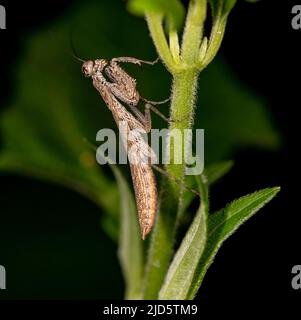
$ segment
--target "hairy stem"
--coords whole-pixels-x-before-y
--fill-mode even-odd
[[[166,39],[163,27],[163,18],[161,14],[153,13],[146,13],[146,21],[147,21],[150,32],[158,53],[160,57],[166,66],[168,70],[172,73],[176,71],[176,67]]]
[[[203,61],[199,61],[199,65],[200,69],[204,68],[213,60],[217,53],[221,45],[223,38],[225,30],[227,20],[227,16],[223,16],[219,15],[216,18],[212,28],[211,36],[209,41],[207,50],[205,55]]]
[[[174,75],[173,83],[171,107],[171,117],[172,121],[170,125],[170,130],[176,129],[180,131],[182,139],[184,139],[184,129],[191,128],[193,121],[193,114],[196,95],[196,91],[198,75],[198,71],[195,69],[190,69]],[[167,166],[167,170],[170,174],[178,179],[183,179],[185,167],[184,158],[185,151],[184,148],[184,141],[182,141],[182,146],[181,150],[176,146],[172,142],[170,147],[171,163]],[[181,164],[175,163],[175,157],[181,158]],[[173,183],[175,190],[179,189],[178,186]],[[189,147],[185,142],[185,148]],[[176,154],[180,152],[182,154]]]
[[[162,20],[154,15],[147,15],[147,19],[153,40],[160,56],[173,76],[172,96],[171,107],[171,121],[170,129],[178,129],[183,137],[184,129],[191,128],[193,121],[193,117],[198,76],[197,61],[201,39],[206,8],[206,0],[196,0],[191,2],[189,7],[183,39],[180,59],[176,62],[168,47],[167,41],[162,26]],[[181,187],[170,180],[166,180],[164,184],[164,189],[162,193],[160,206],[155,229],[152,236],[147,262],[144,283],[144,299],[157,299],[159,290],[160,290],[172,256],[176,227],[177,215],[174,209],[174,203],[181,204]],[[170,175],[182,180],[184,177],[185,163],[175,164],[175,157],[180,156],[174,154],[175,147],[171,142],[170,155],[170,163],[166,168]],[[181,152],[180,158],[184,159],[184,142],[177,152]],[[169,197],[165,202],[165,195]]]
[[[182,49],[182,58],[185,63],[187,68],[194,66],[197,58],[203,32],[203,26],[206,16],[207,0],[192,0],[190,3],[187,15],[185,27],[183,36]]]

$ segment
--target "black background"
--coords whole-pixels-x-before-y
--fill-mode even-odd
[[[291,270],[294,265],[301,264],[300,235],[300,210],[297,202],[300,197],[298,184],[299,174],[297,155],[300,144],[298,140],[300,97],[300,50],[301,30],[296,31],[291,28],[291,6],[299,2],[275,1],[261,1],[253,6],[238,0],[238,4],[231,16],[222,48],[224,55],[241,80],[266,97],[275,121],[284,138],[283,148],[277,152],[270,152],[246,149],[239,151],[235,159],[235,167],[223,182],[214,187],[212,193],[219,194],[219,202],[214,205],[218,208],[229,199],[234,198],[238,189],[242,194],[244,186],[240,184],[242,173],[248,181],[248,191],[270,185],[280,185],[282,190],[278,197],[265,208],[265,213],[247,223],[242,230],[232,237],[218,254],[216,261],[210,269],[198,297],[203,303],[206,310],[215,310],[234,304],[256,309],[260,306],[265,310],[272,312],[281,308],[292,311],[301,300],[301,290],[296,291],[291,288]],[[106,292],[99,295],[96,288],[87,287],[83,292],[77,292],[75,288],[62,294],[49,296],[42,292],[33,292],[26,298],[75,298],[84,299],[105,297],[110,298],[122,298],[122,288],[115,290],[114,285],[121,281],[117,259],[114,256],[114,246],[98,228],[98,209],[84,199],[67,190],[16,176],[1,176],[0,190],[1,210],[7,210],[8,216],[2,225],[12,225],[17,217],[20,226],[13,228],[14,232],[22,232],[22,225],[28,226],[34,223],[33,232],[45,227],[45,218],[48,224],[49,235],[56,230],[56,225],[50,219],[51,213],[59,203],[62,210],[67,210],[71,203],[77,209],[72,211],[74,224],[80,223],[90,234],[95,247],[88,259],[90,265],[94,263],[91,273],[96,275],[98,267],[109,276],[96,279]],[[0,103],[1,109],[12,96],[14,85],[10,76],[10,70],[19,56],[23,36],[39,28],[44,24],[65,12],[72,1],[45,1],[36,4],[32,1],[20,2],[12,1],[6,2],[0,1],[7,9],[7,30],[0,30]],[[107,244],[106,256],[111,262],[106,268],[98,258],[97,243]],[[53,198],[51,207],[46,210],[46,216],[38,218],[36,214],[50,192]],[[84,208],[89,208],[90,215],[85,223],[76,220],[76,215]],[[7,298],[22,298],[23,295],[11,293]],[[29,196],[33,194],[39,200],[32,203]],[[30,287],[30,278],[26,282]],[[35,242],[35,234],[31,239]]]

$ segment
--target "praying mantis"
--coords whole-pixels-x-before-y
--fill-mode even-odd
[[[90,60],[86,61],[82,60],[82,71],[85,77],[90,77],[93,81],[93,85],[100,94],[102,98],[111,112],[115,121],[119,127],[119,129],[123,143],[127,150],[131,150],[128,154],[132,179],[134,188],[140,228],[142,239],[144,240],[151,230],[154,222],[158,204],[158,194],[156,180],[152,168],[154,168],[163,174],[168,175],[166,172],[153,164],[156,163],[156,155],[152,148],[145,141],[139,131],[149,133],[152,127],[151,120],[151,110],[168,122],[172,122],[153,106],[163,104],[170,100],[170,98],[157,102],[148,100],[140,96],[137,89],[136,80],[120,67],[119,63],[131,63],[139,65],[146,64],[153,65],[159,60],[151,61],[146,61],[131,57],[118,57],[109,61],[104,59]],[[136,108],[141,100],[145,102],[145,109],[144,114]],[[176,178],[172,179],[199,196],[198,192],[188,187]],[[126,126],[125,130],[120,130],[120,123]],[[124,105],[129,106],[130,112]],[[130,132],[126,135],[122,132]]]
[[[152,62],[141,60],[131,57],[120,57],[114,58],[110,61],[102,59],[84,61],[82,65],[82,71],[85,77],[91,77],[93,81],[93,85],[100,94],[102,98],[112,113],[114,119],[117,124],[122,123],[126,125],[127,131],[132,133],[130,138],[122,136],[123,143],[126,144],[127,150],[133,150],[128,155],[135,194],[137,208],[142,239],[144,240],[151,230],[154,223],[157,206],[157,186],[156,181],[151,164],[156,156],[154,152],[141,136],[137,130],[142,129],[148,134],[152,128],[150,111],[152,110],[167,121],[169,120],[153,106],[167,102],[169,99],[163,101],[157,102],[147,100],[141,97],[136,86],[136,80],[132,77],[119,66],[119,63],[132,63],[140,66],[144,64],[154,65],[158,60]],[[145,110],[144,114],[139,111],[137,107],[140,100],[145,101]],[[131,109],[130,113],[122,103],[126,104]]]

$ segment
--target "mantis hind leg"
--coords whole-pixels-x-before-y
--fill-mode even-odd
[[[159,105],[164,104],[169,101],[170,101],[171,97],[168,98],[164,100],[158,101],[154,101],[148,100],[142,97],[141,96],[141,100],[142,100],[146,103],[150,104],[154,106],[155,105]]]
[[[141,101],[142,100],[146,103],[145,106],[147,108],[155,113],[165,121],[168,123],[174,122],[172,120],[168,118],[155,107],[154,105],[158,105],[163,104],[169,101],[170,99],[170,97],[167,99],[160,101],[151,101],[141,97]]]

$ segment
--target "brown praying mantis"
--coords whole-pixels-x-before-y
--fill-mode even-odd
[[[119,66],[119,63],[131,63],[139,65],[146,64],[154,65],[159,59],[152,62],[141,60],[131,57],[118,57],[109,61],[102,59],[83,61],[82,68],[83,74],[87,77],[91,77],[93,81],[93,85],[97,90],[112,113],[114,119],[117,124],[122,123],[126,126],[126,132],[130,132],[131,136],[123,136],[122,140],[125,145],[127,150],[132,150],[128,155],[135,195],[142,239],[150,232],[154,223],[158,200],[157,199],[157,188],[156,181],[151,164],[156,156],[153,150],[144,140],[137,130],[141,129],[148,134],[152,128],[151,121],[151,110],[168,122],[171,122],[165,116],[154,107],[154,105],[162,104],[168,101],[169,98],[163,101],[156,102],[147,100],[141,97],[136,86],[136,80],[132,77]],[[137,106],[140,100],[145,101],[145,110],[144,114],[138,110]],[[126,104],[131,109],[130,113],[122,103]],[[159,171],[165,174],[164,170],[159,169]]]

